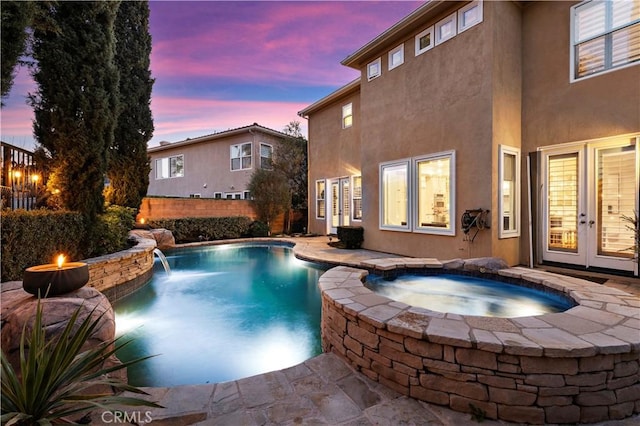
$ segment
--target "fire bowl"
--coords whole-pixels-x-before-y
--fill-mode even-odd
[[[27,268],[24,273],[23,278],[23,289],[29,293],[44,298],[68,293],[83,287],[89,280],[88,264],[80,262],[69,262],[60,267],[55,264],[40,265]]]

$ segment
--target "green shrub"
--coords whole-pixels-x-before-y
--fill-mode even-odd
[[[195,218],[167,219],[161,219],[149,220],[148,224],[153,228],[164,228],[171,231],[177,243],[181,243],[239,238],[248,233],[251,221],[248,217],[240,216],[235,217],[217,217]]]
[[[69,261],[76,261],[84,258],[81,248],[84,235],[85,226],[82,215],[76,212],[43,210],[26,211],[22,210],[2,211],[1,244],[1,281],[21,280],[24,269],[31,266],[53,262],[56,255],[63,252]]]
[[[247,236],[252,237],[268,237],[270,232],[269,226],[265,223],[260,221],[255,221],[250,224],[248,231]]]
[[[106,213],[99,216],[97,222],[88,230],[87,237],[89,242],[88,251],[85,257],[95,257],[120,251],[129,248],[128,237],[129,231],[134,228],[135,222],[136,209],[114,205],[107,206]]]
[[[364,231],[363,227],[359,226],[339,226],[337,229],[337,235],[339,240],[344,244],[346,249],[359,249],[364,241]]]
[[[135,209],[111,205],[104,214],[99,216],[97,222],[88,226],[80,213],[76,212],[47,210],[43,209],[30,211],[20,210],[2,212],[1,243],[1,281],[21,280],[25,268],[41,264],[52,263],[57,254],[64,254],[68,261],[76,261],[119,251],[128,248],[128,232],[134,227]]]

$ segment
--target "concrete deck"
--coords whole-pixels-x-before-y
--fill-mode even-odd
[[[111,413],[93,412],[91,424],[100,425],[150,423],[156,425],[355,425],[438,425],[457,426],[478,423],[470,415],[405,397],[357,372],[333,354],[324,354],[290,368],[230,382],[204,385],[190,385],[167,388],[145,388],[151,399],[163,405],[166,409],[148,409],[144,407],[127,407],[125,418],[115,419]],[[394,256],[388,254],[363,250],[340,250],[327,245],[327,237],[290,239],[296,244],[294,251],[298,257],[319,262],[355,266],[367,260]],[[640,280],[614,277],[604,284],[640,296]],[[628,419],[595,423],[602,426],[628,426],[640,424],[640,415]],[[500,421],[484,420],[485,425],[506,425],[511,423]]]

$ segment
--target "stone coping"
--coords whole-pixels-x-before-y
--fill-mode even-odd
[[[521,267],[506,268],[477,275],[484,278],[507,277],[514,281],[521,280],[527,285],[536,286],[563,293],[576,302],[576,306],[563,312],[526,317],[504,318],[481,317],[438,312],[405,304],[374,293],[362,284],[368,274],[368,270],[349,267],[339,266],[328,271],[320,277],[319,284],[321,291],[347,312],[369,322],[377,327],[438,343],[485,350],[490,352],[532,356],[561,357],[584,357],[605,354],[640,352],[640,299],[636,296],[611,288],[580,279]],[[444,264],[435,259],[387,258],[361,262],[363,267],[379,271],[407,268],[444,268]],[[447,271],[455,273],[455,268]]]

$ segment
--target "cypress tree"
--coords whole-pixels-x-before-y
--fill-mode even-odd
[[[33,7],[31,3],[15,1],[3,1],[1,5],[1,35],[0,39],[1,97],[3,98],[7,96],[13,84],[15,64],[17,64],[20,57],[24,52],[27,38],[27,28],[31,21]]]
[[[119,2],[107,1],[66,1],[51,4],[47,14],[56,25],[57,32],[35,28],[34,35],[33,56],[36,62],[32,74],[37,85],[37,92],[29,97],[35,113],[34,134],[39,144],[51,153],[52,161],[49,188],[61,206],[67,209],[82,212],[90,223],[94,223],[97,215],[104,210],[103,188],[107,167],[108,148],[113,144],[114,129],[118,113],[119,95],[118,71],[114,63],[115,47],[114,24]]]
[[[147,1],[125,1],[120,4],[115,25],[116,41],[116,51],[115,60],[120,76],[120,102],[121,108],[114,134],[114,142],[111,147],[108,171],[110,185],[105,194],[107,201],[116,204],[135,208],[139,208],[142,198],[146,195],[149,182],[150,166],[147,151],[147,142],[151,139],[154,128],[150,104],[151,93],[154,81],[151,77],[150,67],[151,39],[149,31],[149,9]]]

